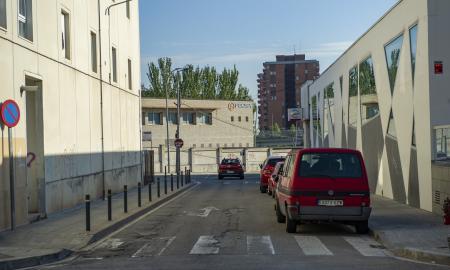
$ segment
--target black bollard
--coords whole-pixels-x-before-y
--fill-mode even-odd
[[[174,187],[173,178],[173,174],[171,174],[171,191],[173,191]]]
[[[181,172],[181,184],[182,188],[184,185],[184,176],[182,170]]]
[[[128,212],[127,197],[127,185],[124,185],[124,213],[127,213]]]
[[[164,194],[167,195],[167,187],[168,189],[167,184],[167,178],[165,175],[164,184]]]
[[[110,189],[109,188],[107,197],[108,203],[108,221],[111,221],[112,219],[112,194]]]
[[[177,182],[177,189],[179,189],[179,185],[180,185],[179,181],[179,177],[177,173],[177,180],[176,178]]]
[[[138,185],[138,207],[141,207],[141,182],[139,182]]]
[[[149,202],[152,202],[152,182],[149,182],[148,187],[148,194]]]
[[[157,197],[160,198],[160,179],[158,176],[157,181]]]
[[[90,195],[86,195],[85,198],[86,215],[86,231],[90,231],[91,226],[90,211]]]

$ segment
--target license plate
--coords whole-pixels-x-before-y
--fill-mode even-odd
[[[230,174],[234,173],[234,171],[228,170],[227,173]]]
[[[331,206],[329,207],[338,206],[343,206],[343,200],[319,200],[318,203],[319,206]]]

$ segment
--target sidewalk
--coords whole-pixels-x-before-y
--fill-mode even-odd
[[[99,240],[128,223],[147,213],[167,201],[194,186],[194,183],[187,184],[177,190],[175,177],[174,182],[174,191],[171,193],[170,177],[168,177],[167,189],[168,193],[164,195],[164,176],[157,175],[161,178],[160,193],[160,199],[157,195],[157,183],[152,183],[152,202],[149,202],[149,190],[147,185],[142,188],[142,206],[138,208],[138,192],[137,188],[128,191],[128,213],[124,213],[124,204],[123,193],[117,194],[112,197],[112,221],[107,221],[107,201],[99,200],[91,202],[91,232],[86,232],[85,206],[84,204],[72,209],[52,215],[45,220],[19,227],[14,231],[0,232],[0,270],[13,269],[36,266],[41,264],[53,262],[64,258],[94,242]]]
[[[450,226],[443,225],[443,221],[441,216],[396,202],[373,194],[372,201],[373,211],[369,223],[370,228],[375,238],[381,242],[396,255],[401,257],[428,262],[450,265],[450,252],[447,238],[450,234]]]

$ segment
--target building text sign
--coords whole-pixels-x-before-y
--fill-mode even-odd
[[[252,108],[252,104],[247,103],[235,102],[230,102],[228,105],[228,109],[231,111],[233,111],[237,109],[250,109]]]

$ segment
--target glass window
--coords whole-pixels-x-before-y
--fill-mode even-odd
[[[435,149],[436,153],[435,160],[446,160],[450,159],[450,127],[445,127],[447,128],[439,128],[435,129],[435,140],[436,144]]]
[[[238,116],[238,121],[241,122],[242,120],[241,116]]]
[[[194,124],[195,114],[196,113],[188,112],[183,112],[182,115],[182,123],[185,124],[189,124],[193,125]]]
[[[249,118],[250,117],[246,116],[246,122],[249,122]]]
[[[92,32],[91,33],[91,64],[92,72],[98,73],[97,72],[97,40],[96,33]]]
[[[234,116],[231,116],[231,122],[234,122]]]
[[[162,121],[161,120],[161,113],[157,112],[150,112],[147,114],[148,120],[148,124],[151,125],[161,125]]]
[[[418,28],[417,25],[414,25],[409,31],[410,39],[411,57],[412,75],[413,81],[414,83],[415,69],[416,58],[417,46],[417,32]]]
[[[18,14],[19,30],[19,35],[24,38],[29,39],[27,40],[33,41],[33,34],[32,13],[32,0],[18,0],[19,10]]]
[[[333,130],[334,128],[333,120],[334,104],[334,83],[330,83],[324,90],[324,128],[324,137],[328,136],[329,130],[329,126],[330,124]]]
[[[354,66],[349,72],[349,104],[348,102],[349,110],[348,121],[349,125],[355,127],[357,126],[358,97],[358,70],[357,66]]]
[[[130,59],[128,59],[128,89],[132,90],[132,63]]]
[[[303,177],[320,178],[324,177],[329,178],[362,178],[362,171],[360,159],[356,154],[348,153],[304,153],[302,157],[299,170],[299,176]]]
[[[62,10],[61,13],[61,45],[62,53],[66,59],[70,59],[70,49],[71,51],[70,44],[70,27],[69,14],[66,12]]]
[[[379,113],[378,102],[376,90],[375,78],[374,73],[373,62],[371,57],[368,58],[359,64],[359,86],[361,102],[361,117],[363,124],[368,120],[378,115]]]
[[[197,123],[201,124],[205,124],[210,125],[212,124],[212,113],[202,112],[200,112],[197,117]],[[234,121],[233,118],[232,121]]]
[[[117,84],[117,53],[116,48],[112,47],[112,76],[113,82],[116,82]]]
[[[395,83],[399,62],[402,44],[403,42],[403,35],[401,35],[395,39],[391,42],[385,46],[385,53],[386,59],[389,78],[391,90],[391,94],[393,94]]]
[[[174,112],[169,112],[168,122],[171,124],[177,124],[177,112],[173,111]]]
[[[7,26],[6,7],[6,0],[0,0],[0,27],[5,28],[6,30]]]

